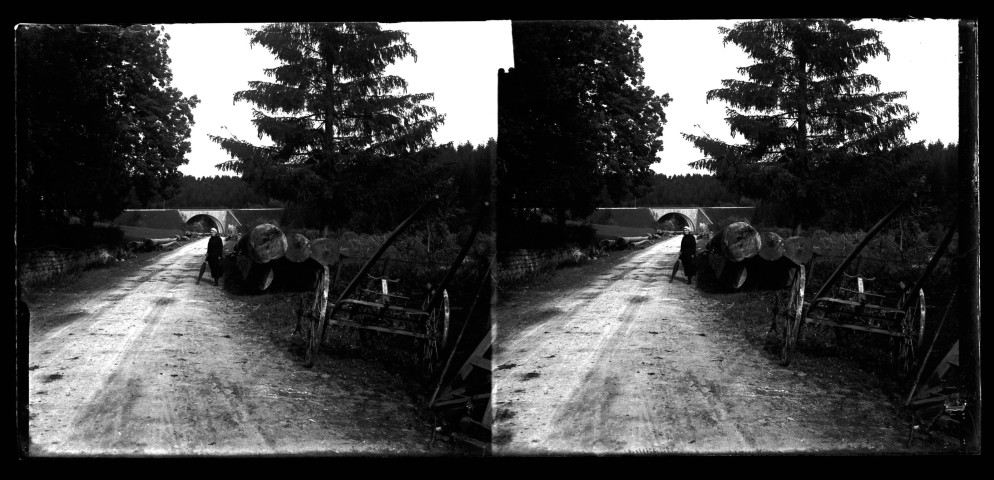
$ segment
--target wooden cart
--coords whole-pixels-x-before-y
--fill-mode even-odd
[[[916,361],[917,351],[921,345],[924,331],[926,306],[923,284],[952,240],[953,228],[949,228],[945,237],[915,284],[910,289],[901,285],[900,291],[887,294],[869,291],[865,286],[872,279],[855,274],[845,273],[855,259],[858,267],[859,253],[869,242],[907,203],[903,203],[890,212],[867,233],[813,296],[806,297],[806,284],[811,272],[813,260],[806,266],[800,265],[790,272],[787,288],[775,295],[772,330],[776,331],[780,340],[780,363],[785,366],[790,364],[805,324],[821,325],[890,336],[897,340],[894,358],[906,373]]]
[[[329,273],[327,265],[317,287],[309,325],[305,363],[311,366],[329,325],[381,332],[412,337],[419,340],[423,347],[421,356],[427,371],[432,372],[439,362],[440,352],[445,348],[448,337],[450,312],[448,288],[458,268],[462,263],[480,231],[488,204],[484,204],[468,238],[441,281],[422,287],[406,285],[397,290],[401,280],[389,276],[388,259],[378,275],[372,275],[373,268],[393,242],[406,230],[416,217],[435,203],[436,198],[424,204],[400,224],[386,239],[350,282],[332,306],[328,307]]]

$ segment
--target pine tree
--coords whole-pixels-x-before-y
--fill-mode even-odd
[[[871,58],[889,53],[876,30],[856,28],[847,20],[764,20],[737,23],[732,29],[720,27],[725,44],[732,43],[742,48],[756,63],[737,69],[747,80],[722,80],[723,87],[708,92],[706,100],[721,100],[729,104],[726,120],[733,136],[741,136],[746,143],[728,143],[712,137],[682,134],[707,156],[690,165],[709,170],[739,194],[753,198],[772,200],[793,206],[793,223],[811,223],[832,209],[832,203],[843,187],[890,150],[904,142],[904,132],[917,118],[907,107],[893,102],[905,97],[905,92],[880,92],[880,82],[874,76],[858,72],[859,66]]]
[[[308,206],[311,211],[319,211],[323,224],[342,224],[370,193],[361,189],[368,165],[404,161],[433,144],[432,134],[445,119],[432,108],[421,103],[434,97],[431,93],[408,94],[405,79],[384,73],[387,66],[409,56],[416,60],[416,52],[401,31],[383,30],[376,23],[281,23],[266,26],[259,30],[247,29],[252,45],[260,45],[271,51],[281,64],[264,72],[273,80],[249,82],[250,89],[235,93],[234,101],[246,101],[255,105],[253,122],[260,135],[272,140],[273,146],[259,146],[237,138],[211,137],[234,158],[217,166],[221,169],[239,173],[246,181],[272,197]]]

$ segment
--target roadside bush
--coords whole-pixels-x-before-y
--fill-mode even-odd
[[[18,232],[18,249],[39,249],[53,247],[67,249],[84,249],[102,247],[113,249],[122,248],[125,242],[123,230],[114,226],[96,226],[89,227],[77,224],[48,224],[34,226],[29,235]]]
[[[740,222],[744,222],[749,223],[750,221],[746,217],[738,216],[729,216],[715,221],[711,228],[712,231],[716,232],[734,223]]]
[[[665,231],[674,231],[679,230],[679,226],[677,224],[674,219],[670,219],[663,222],[659,225],[659,229]]]
[[[596,230],[590,225],[569,225],[562,227],[553,223],[524,223],[500,228],[497,238],[497,248],[503,251],[521,249],[553,249],[571,246],[585,249],[596,246]]]
[[[263,217],[259,217],[253,219],[250,221],[241,225],[238,230],[241,235],[249,234],[256,226],[263,224],[271,224],[277,227],[280,227],[280,223],[279,220]]]

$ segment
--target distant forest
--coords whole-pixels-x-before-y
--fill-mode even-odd
[[[629,196],[618,202],[612,202],[606,194],[601,199],[601,207],[668,206],[760,206],[759,213],[773,223],[780,209],[773,205],[763,205],[748,198],[737,195],[724,186],[715,176],[698,174],[674,175],[655,174],[651,188],[640,198]],[[143,205],[132,198],[127,208],[254,208],[283,207],[283,203],[255,192],[241,178],[234,176],[196,177],[184,176],[168,198],[157,197]],[[926,209],[938,216],[955,208],[957,198],[956,173],[958,149],[955,144],[945,145],[937,141],[931,144],[918,143],[909,146],[907,156],[913,168],[889,171],[889,175],[910,183],[915,176],[920,183],[919,197]],[[451,179],[456,188],[454,200],[464,208],[471,206],[474,199],[486,196],[482,191],[490,186],[485,179],[495,147],[494,141],[486,146],[442,146],[431,163],[435,166],[433,170],[442,177]],[[871,188],[861,189],[858,184],[850,188],[845,202],[838,205],[841,214],[852,215],[857,206],[872,203],[872,198],[879,193]],[[380,176],[380,191],[393,202],[402,202],[401,179],[390,175]],[[866,212],[871,221],[879,212]],[[881,174],[868,172],[867,176]]]
[[[956,144],[930,143],[919,142],[905,146],[901,152],[902,162],[897,165],[865,165],[861,173],[845,182],[845,191],[831,203],[831,207],[817,224],[821,227],[843,231],[872,224],[890,208],[875,201],[902,188],[912,188],[917,195],[916,214],[922,223],[943,222],[956,207],[958,200],[957,171],[958,148]],[[663,174],[655,174],[649,191],[637,198],[629,194],[620,202],[612,202],[606,194],[602,195],[601,207],[670,206],[758,206],[756,221],[772,225],[788,225],[784,220],[789,216],[790,205],[779,205],[772,202],[761,202],[737,194],[721,182],[717,176],[697,174],[668,176]]]
[[[749,199],[738,197],[728,190],[712,175],[693,174],[668,176],[664,174],[656,174],[652,179],[651,187],[645,195],[637,198],[629,194],[619,202],[612,202],[609,196],[605,194],[602,199],[602,207],[668,206],[752,206],[753,202]]]
[[[178,186],[168,190],[165,198],[158,196],[143,204],[133,197],[129,201],[127,208],[257,208],[278,207],[282,206],[279,202],[271,201],[265,196],[256,192],[245,182],[240,177],[234,176],[197,177],[185,175],[179,179]]]
[[[339,227],[388,231],[406,215],[401,206],[423,201],[418,188],[437,194],[458,213],[449,220],[459,226],[467,220],[463,217],[474,212],[481,199],[490,198],[491,170],[496,150],[496,141],[492,139],[485,145],[475,146],[467,142],[461,145],[446,144],[435,147],[424,161],[406,160],[386,161],[377,163],[364,175],[363,188],[370,198],[364,200],[361,211],[357,210],[347,225],[334,226]],[[263,208],[286,207],[290,213],[289,220],[304,226],[322,226],[308,214],[306,206],[288,204],[259,193],[239,176],[196,177],[185,175],[178,180],[177,186],[167,189],[165,195],[154,197],[146,202],[139,201],[137,195],[130,195],[126,208]]]

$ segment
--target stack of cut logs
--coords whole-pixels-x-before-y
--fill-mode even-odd
[[[188,235],[176,235],[175,237],[154,239],[148,238],[141,241],[131,241],[126,244],[129,251],[150,251],[173,250],[181,246],[180,242],[191,239]]]
[[[241,237],[235,249],[236,255],[235,262],[245,284],[261,291],[267,290],[278,276],[284,287],[295,289],[310,289],[315,287],[320,279],[319,274],[339,261],[339,246],[336,240],[321,238],[311,241],[299,233],[287,236],[275,225],[266,223],[255,226],[248,234]]]
[[[604,239],[599,242],[600,248],[604,250],[620,250],[638,248],[642,248],[652,244],[651,239],[658,238],[658,235],[645,235],[647,236],[627,237],[620,236],[613,239]]]
[[[759,288],[783,289],[788,281],[790,270],[809,261],[813,254],[810,240],[803,237],[796,236],[783,239],[774,232],[759,232],[746,222],[736,222],[717,232],[707,244],[708,262],[719,282],[732,289],[740,289],[749,278],[751,284]]]

